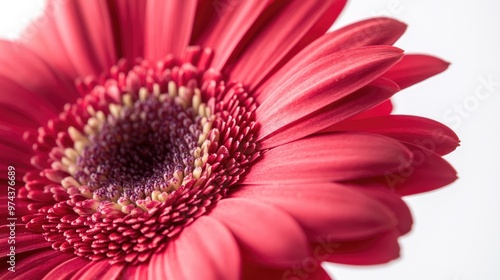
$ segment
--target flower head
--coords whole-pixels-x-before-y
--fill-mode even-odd
[[[3,166],[14,166],[18,176],[15,214],[1,209],[2,217],[19,216],[16,226],[16,272],[5,271],[0,278],[91,279],[258,279],[319,278],[327,276],[320,266],[303,268],[307,259],[353,264],[384,263],[399,256],[397,238],[411,230],[411,214],[400,196],[436,189],[457,179],[454,169],[440,157],[456,149],[458,137],[445,125],[419,117],[391,115],[390,97],[400,90],[445,70],[448,63],[426,55],[407,55],[392,45],[404,31],[406,25],[384,17],[367,20],[324,34],[343,8],[344,1],[117,1],[52,1],[48,2],[45,16],[33,25],[27,42],[0,42],[0,83],[4,90],[0,95]],[[9,236],[2,232],[0,248],[7,252]],[[10,256],[2,255],[4,266]],[[11,65],[16,65],[20,71],[12,71]]]

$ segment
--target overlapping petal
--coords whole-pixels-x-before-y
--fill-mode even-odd
[[[264,204],[258,201],[241,198],[229,198],[220,202],[209,215],[216,218],[224,224],[232,233],[241,246],[244,260],[254,263],[260,263],[261,265],[286,266],[299,263],[308,256],[308,246],[306,237],[301,228],[296,221],[284,212],[269,205]]]
[[[276,206],[284,210],[299,222],[312,241],[321,238],[328,237],[333,240],[340,241],[344,240],[348,241],[372,237],[391,229],[398,225],[397,218],[390,209],[378,201],[373,199],[346,186],[333,183],[324,183],[320,184],[290,184],[256,185],[245,186],[236,192],[232,196],[262,201]]]
[[[243,180],[244,184],[262,184],[291,182],[292,183],[303,183],[352,180],[376,176],[391,172],[410,163],[412,156],[411,152],[403,145],[397,141],[384,136],[354,133],[337,133],[331,134],[319,135],[299,140],[271,149],[264,154],[261,160],[254,164]]]

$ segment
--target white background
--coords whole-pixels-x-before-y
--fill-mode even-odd
[[[396,18],[408,24],[409,28],[404,36],[396,45],[411,53],[427,53],[437,55],[453,64],[445,73],[403,91],[395,99],[396,113],[426,116],[442,122],[452,127],[462,139],[461,147],[447,158],[459,172],[460,179],[452,185],[434,192],[405,198],[414,213],[415,223],[412,233],[401,239],[402,249],[402,258],[385,265],[369,267],[357,267],[337,265],[326,265],[327,269],[339,280],[463,280],[468,279],[491,280],[500,279],[500,192],[499,188],[500,156],[500,100],[500,2],[494,0],[472,1],[430,0],[413,1],[409,0],[351,0],[333,28],[337,28],[361,19],[383,15]],[[38,0],[0,1],[0,38],[18,38],[19,33],[32,18],[41,12],[43,1]],[[498,84],[486,91],[481,79],[492,80]],[[475,94],[478,88],[488,96],[479,100]]]

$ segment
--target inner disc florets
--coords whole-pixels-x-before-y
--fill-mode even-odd
[[[88,186],[92,191],[96,200],[120,201],[120,204],[144,199],[156,191],[168,193],[176,189],[176,185],[171,180],[175,174],[190,174],[194,168],[194,158],[193,154],[198,145],[198,138],[201,133],[201,117],[197,115],[192,107],[184,109],[167,95],[156,96],[150,95],[143,100],[140,99],[134,103],[127,106],[113,106],[115,113],[110,115],[97,132],[89,137],[89,143],[82,152],[76,163],[77,170],[75,177],[80,183]]]

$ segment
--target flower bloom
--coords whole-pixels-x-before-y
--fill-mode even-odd
[[[1,170],[14,166],[17,198],[2,192],[2,206],[14,200],[16,210],[1,206],[1,219],[17,217],[15,232],[15,272],[10,271],[9,225],[1,226],[1,279],[330,279],[318,263],[325,261],[357,265],[385,263],[399,256],[398,237],[410,231],[412,216],[401,196],[437,189],[456,180],[455,170],[441,157],[457,148],[458,138],[448,127],[431,120],[414,116],[392,115],[390,99],[396,92],[445,70],[449,63],[428,55],[407,55],[392,45],[403,33],[406,25],[388,18],[376,18],[358,22],[331,33],[325,34],[346,3],[341,0],[296,1],[233,1],[49,0],[44,16],[28,28],[21,42],[0,41]],[[2,182],[13,181],[7,172],[2,172]]]

